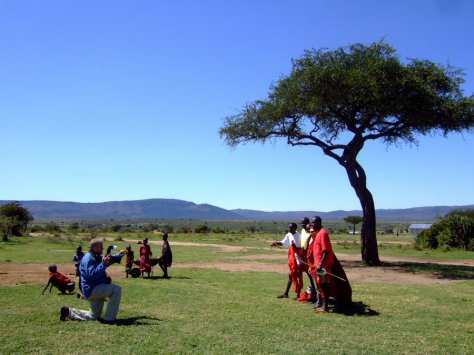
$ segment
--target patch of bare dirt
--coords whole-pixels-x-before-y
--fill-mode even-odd
[[[47,284],[49,277],[48,264],[22,264],[10,262],[0,263],[0,285],[16,285],[28,283],[39,284]],[[56,264],[59,272],[69,277],[73,281],[77,281],[74,265],[70,264]],[[107,269],[108,274],[113,278],[121,277],[124,276],[124,267],[113,266]]]
[[[419,258],[382,257],[383,266],[377,267],[365,267],[361,265],[360,255],[344,254],[337,253],[337,257],[343,266],[349,281],[380,282],[408,284],[444,284],[457,281],[455,278],[445,278],[435,275],[409,272],[399,263],[404,262],[413,263],[447,265],[463,267],[474,267],[474,260],[446,260],[442,261]],[[269,247],[264,250],[273,250],[275,254],[257,255],[231,256],[226,258],[230,262],[201,262],[183,263],[175,262],[172,268],[197,268],[215,269],[232,272],[252,271],[257,272],[274,272],[284,274],[289,273],[286,261],[286,251]],[[48,278],[48,264],[21,264],[9,262],[0,263],[0,285],[15,285],[27,283],[41,284],[46,285]],[[263,248],[239,246],[232,246],[221,244],[186,242],[173,241],[172,245],[219,248],[222,252],[236,252],[249,251]],[[76,282],[74,265],[70,264],[58,264],[58,271],[68,276]],[[107,270],[112,278],[119,278],[124,277],[124,270],[123,266],[114,265]],[[150,244],[161,246],[162,241],[150,241]],[[130,243],[136,243],[136,240],[126,240]]]

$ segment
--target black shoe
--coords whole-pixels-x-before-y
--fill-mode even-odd
[[[62,308],[61,306],[60,313],[60,319],[61,321],[65,321],[68,316],[69,316],[69,308],[65,306],[63,306]]]
[[[288,294],[281,294],[276,297],[278,298],[288,298]]]

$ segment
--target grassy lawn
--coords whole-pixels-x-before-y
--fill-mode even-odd
[[[45,277],[36,284],[25,284],[14,286],[0,286],[0,314],[4,331],[0,333],[0,354],[15,354],[26,353],[49,354],[70,353],[79,354],[198,353],[256,353],[275,354],[279,353],[380,354],[474,354],[474,291],[473,268],[465,269],[467,280],[453,283],[423,285],[362,282],[352,282],[354,309],[348,314],[314,314],[309,304],[274,297],[281,292],[286,280],[283,274],[258,272],[226,272],[210,269],[176,268],[170,270],[171,279],[114,279],[123,289],[119,325],[110,326],[95,322],[59,322],[59,308],[63,305],[86,309],[87,302],[68,295],[61,295],[54,291],[50,294],[41,295]],[[53,255],[55,262],[70,263],[77,239],[64,237],[55,240],[50,238],[26,238],[0,244],[0,261],[50,263]],[[224,260],[243,254],[223,252],[216,248],[177,246],[171,244],[176,262]],[[420,272],[435,273],[440,266],[409,264],[405,267],[422,268]],[[263,245],[261,241],[246,240],[245,244]],[[269,253],[265,249],[251,253]]]

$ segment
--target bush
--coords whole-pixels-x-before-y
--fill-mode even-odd
[[[436,223],[429,229],[424,231],[417,236],[415,243],[416,247],[421,248],[426,248],[435,249],[441,245],[446,250],[453,248],[462,248],[466,250],[474,250],[474,219],[472,218],[460,215],[454,215],[450,214],[443,218]]]
[[[60,233],[61,231],[61,230],[60,226],[55,223],[51,222],[48,223],[43,227],[44,231],[53,234]]]
[[[415,246],[420,249],[436,249],[438,246],[438,241],[436,233],[433,229],[434,228],[430,228],[421,232],[416,238],[415,242]]]
[[[181,226],[177,229],[177,233],[186,234],[191,233],[192,230],[191,227],[187,226]]]
[[[215,227],[217,228],[212,229],[212,232],[218,234],[222,234],[226,233],[226,231],[219,227]]]
[[[205,234],[209,233],[209,227],[206,225],[199,225],[195,227],[194,230],[195,233],[200,233]]]

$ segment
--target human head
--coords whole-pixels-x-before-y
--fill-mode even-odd
[[[308,217],[304,217],[301,221],[301,223],[300,223],[302,227],[306,229],[310,223],[310,221]]]
[[[131,245],[130,244],[126,246],[126,250],[129,251],[131,251]]]
[[[57,266],[55,264],[51,264],[50,266],[49,264],[48,270],[53,273],[56,272],[57,272]]]
[[[148,244],[148,238],[144,238],[143,240],[143,244],[146,245]]]
[[[82,252],[82,246],[80,245],[79,244],[76,248],[76,252]]]
[[[311,223],[314,229],[318,231],[319,230],[322,228],[322,220],[320,216],[314,216]]]
[[[292,233],[296,232],[297,226],[297,224],[295,223],[290,223],[288,226],[289,233],[290,232]]]
[[[162,233],[162,236],[163,240],[167,240],[168,238],[168,234],[166,233]]]
[[[103,242],[101,239],[95,238],[91,240],[89,244],[89,251],[94,254],[99,255],[101,255],[103,251]]]

